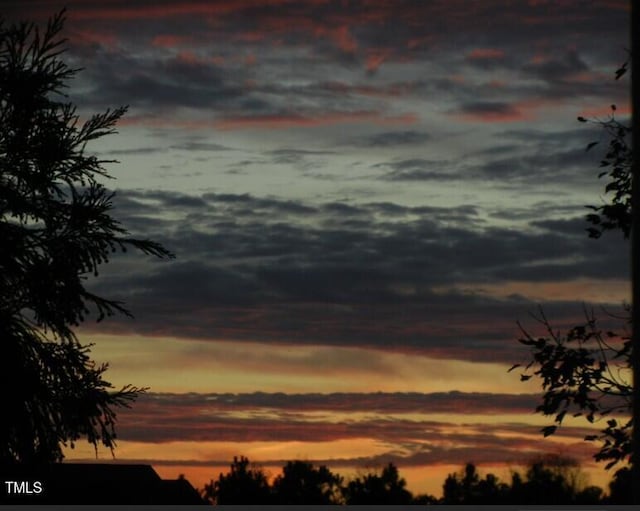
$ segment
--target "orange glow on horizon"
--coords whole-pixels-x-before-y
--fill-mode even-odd
[[[355,348],[308,345],[267,345],[259,343],[200,339],[180,339],[172,337],[93,333],[84,330],[79,337],[82,342],[95,342],[92,352],[96,360],[110,362],[109,379],[117,386],[131,384],[150,386],[153,392],[252,392],[258,390],[266,392],[317,392],[319,388],[324,392],[445,392],[453,390],[472,392],[502,392],[510,388],[516,393],[536,392],[540,389],[534,381],[520,383],[516,374],[506,372],[510,364],[465,361],[443,358],[432,358],[427,355],[413,352],[401,353],[370,348]],[[384,371],[385,379],[379,378],[380,371]],[[518,333],[514,327],[514,345]]]
[[[552,296],[556,300],[573,300],[577,297],[587,303],[611,303],[620,304],[630,300],[630,281],[610,279],[605,280],[581,278],[570,281],[562,282],[541,282],[513,281],[493,284],[484,282],[481,286],[461,285],[454,289],[461,292],[477,293],[499,298],[507,298],[512,295],[520,295],[532,301],[543,301]],[[453,288],[445,287],[433,289],[437,292],[452,292]]]

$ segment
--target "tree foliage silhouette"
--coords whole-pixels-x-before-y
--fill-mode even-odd
[[[84,437],[96,447],[101,444],[113,449],[115,442],[115,408],[129,405],[143,389],[127,386],[117,391],[103,377],[107,365],[98,365],[89,357],[90,345],[81,345],[73,331],[94,310],[99,321],[116,313],[130,314],[121,303],[92,294],[85,286],[88,275],[98,276],[98,266],[107,262],[112,253],[130,247],[152,256],[173,257],[171,253],[156,242],[131,238],[127,230],[110,216],[113,195],[97,179],[110,177],[103,165],[110,162],[84,152],[88,143],[115,132],[115,125],[127,109],[123,107],[92,116],[82,124],[74,105],[66,100],[64,89],[78,70],[69,68],[61,58],[67,41],[61,36],[65,17],[64,10],[50,19],[45,30],[30,22],[9,25],[0,18],[0,165],[0,337],[4,344],[0,367],[4,392],[2,408],[0,462],[37,463],[59,461],[63,458],[62,447]]]
[[[318,468],[307,462],[297,460],[288,462],[283,468],[283,473],[274,479],[273,490],[276,504],[298,504],[323,505],[340,504],[342,499],[341,491],[342,477],[332,473],[324,464]]]
[[[360,475],[345,482],[342,476],[329,470],[326,466],[314,467],[311,463],[297,460],[288,461],[271,486],[263,469],[252,465],[246,457],[234,457],[229,474],[219,474],[218,479],[205,486],[203,493],[212,503],[229,505],[238,504],[269,504],[274,505],[293,504],[308,505],[319,504],[378,505],[441,504],[474,505],[578,504],[619,503],[614,498],[604,500],[602,488],[587,485],[587,478],[574,459],[556,455],[543,455],[530,460],[524,474],[514,471],[511,475],[511,484],[502,481],[491,473],[482,478],[473,463],[468,463],[460,472],[448,475],[443,485],[443,495],[440,499],[428,494],[413,496],[395,465],[389,462],[382,470]],[[622,478],[612,483],[612,496],[625,490],[628,479]]]
[[[346,497],[346,503],[350,505],[391,504],[401,505],[406,504],[411,504],[413,499],[412,495],[406,488],[406,481],[402,478],[400,478],[398,468],[390,462],[382,471],[381,474],[368,474],[350,481],[345,489]]]
[[[520,379],[526,381],[535,375],[541,379],[544,392],[541,404],[536,407],[536,411],[553,418],[554,424],[542,428],[544,436],[552,435],[563,422],[566,416],[583,417],[590,423],[603,422],[607,425],[599,433],[585,436],[585,441],[600,441],[600,447],[594,456],[597,461],[605,461],[607,469],[631,456],[631,443],[630,438],[632,421],[629,417],[632,401],[632,388],[623,371],[628,368],[631,342],[627,334],[621,338],[615,332],[602,330],[593,312],[587,312],[585,323],[572,328],[564,335],[554,331],[541,309],[538,318],[546,330],[546,336],[534,337],[521,327],[523,335],[518,341],[532,349],[532,358]]]
[[[237,504],[260,504],[283,505],[288,504],[311,505],[360,504],[391,504],[434,503],[438,500],[429,494],[422,495],[415,499],[407,489],[405,480],[400,477],[397,467],[390,463],[379,473],[372,473],[350,480],[346,485],[343,477],[323,465],[316,468],[309,462],[297,460],[287,462],[278,476],[269,484],[267,476],[261,468],[251,465],[246,457],[235,457],[228,473],[219,475],[218,479],[207,484],[202,491],[204,497],[214,504],[232,505]]]
[[[241,456],[240,458],[235,457],[230,467],[230,471],[227,475],[221,473],[216,481],[212,481],[205,486],[203,493],[205,498],[218,505],[255,505],[272,503],[271,489],[265,473],[261,468],[251,466],[248,458]]]
[[[586,220],[592,224],[587,230],[590,237],[598,238],[607,230],[620,230],[626,240],[630,237],[632,219],[631,200],[632,157],[631,138],[631,127],[619,121],[616,117],[617,108],[614,103],[611,107],[611,114],[607,120],[590,120],[583,117],[578,117],[578,121],[585,123],[593,123],[603,129],[608,136],[609,140],[606,152],[600,163],[600,168],[606,169],[598,173],[598,178],[608,178],[605,187],[605,195],[609,194],[609,200],[597,206],[590,205],[586,207],[596,212],[587,215]],[[625,74],[628,68],[628,60],[616,72],[616,81]],[[586,149],[590,150],[600,142],[594,141],[588,144]]]
[[[624,316],[615,318],[624,322],[622,333],[603,329],[593,312],[585,311],[585,321],[562,334],[554,330],[542,311],[535,317],[543,326],[546,335],[535,337],[519,325],[522,333],[519,342],[531,349],[532,357],[520,377],[523,382],[535,376],[541,379],[544,392],[541,404],[536,407],[536,411],[553,418],[553,424],[542,429],[544,436],[552,435],[563,422],[566,416],[583,417],[589,422],[606,424],[598,434],[585,436],[585,440],[600,442],[600,447],[594,456],[597,461],[605,461],[607,469],[622,461],[630,461],[633,455],[631,437],[633,424],[631,420],[633,385],[627,377],[631,368],[631,340],[627,329],[631,323],[629,306]],[[606,169],[598,174],[598,178],[607,178],[605,193],[610,199],[597,206],[586,206],[595,212],[587,215],[586,219],[591,225],[587,230],[589,236],[597,239],[607,231],[620,230],[626,240],[630,236],[632,219],[631,202],[631,179],[632,151],[629,140],[632,129],[615,118],[616,106],[612,105],[610,119],[591,121],[579,116],[579,122],[592,122],[604,129],[609,139],[607,150],[599,166]],[[616,71],[616,80],[624,75],[629,67],[627,62]],[[587,151],[596,146],[598,141],[587,144]],[[515,364],[510,371],[521,365]]]
[[[534,504],[594,504],[599,501],[601,494],[601,489],[594,490],[594,486],[586,486],[585,482],[586,478],[575,459],[556,455],[543,455],[532,459],[528,465],[524,482],[520,486],[512,484],[512,492],[521,494],[517,500]]]
[[[508,494],[509,488],[507,484],[500,482],[496,476],[488,473],[485,479],[481,479],[477,471],[476,466],[472,463],[467,463],[464,468],[462,474],[449,474],[445,480],[443,487],[443,495],[442,502],[445,504],[472,505],[505,504],[508,500]]]
[[[631,494],[632,486],[632,474],[630,468],[625,467],[616,471],[615,475],[609,484],[609,495],[607,502],[611,504],[625,504],[629,503],[629,495]]]
[[[523,477],[518,471],[511,474],[511,484],[500,481],[498,477],[490,473],[481,478],[474,463],[467,463],[461,473],[448,474],[443,486],[443,496],[440,503],[458,505],[510,505],[595,504],[601,502],[602,490],[595,486],[585,485],[586,478],[574,459],[556,455],[546,455],[530,460]]]

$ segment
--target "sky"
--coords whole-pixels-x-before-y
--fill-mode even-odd
[[[516,321],[536,333],[541,327],[531,316],[541,307],[557,329],[582,321],[584,305],[616,311],[630,298],[628,247],[618,232],[594,241],[586,236],[585,205],[603,203],[603,183],[596,178],[607,137],[597,126],[576,122],[577,116],[606,119],[613,102],[621,119],[629,114],[628,80],[614,81],[614,71],[627,59],[628,1],[297,0],[148,0],[4,0],[6,18],[43,21],[67,5],[68,65],[81,69],[66,91],[84,117],[123,105],[130,105],[115,134],[95,141],[86,151],[115,162],[104,165],[114,179],[103,182],[116,192],[113,214],[135,236],[161,241],[177,258],[165,261],[128,253],[112,259],[88,285],[93,292],[125,302],[135,316],[86,321],[78,333],[98,361],[109,361],[108,381],[151,388],[132,408],[119,414],[117,461],[150,463],[166,478],[182,473],[200,488],[242,454],[275,474],[287,459],[304,459],[349,475],[395,462],[413,492],[440,494],[444,477],[469,461],[501,475],[541,452],[571,455],[582,462],[596,483],[605,484],[609,476],[591,460],[596,447],[581,440],[588,430],[577,419],[545,440],[538,430],[551,421],[532,412],[540,399],[539,381],[524,382],[508,367],[529,360]],[[90,445],[67,451],[68,459],[95,459]],[[603,142],[587,153],[587,143]]]

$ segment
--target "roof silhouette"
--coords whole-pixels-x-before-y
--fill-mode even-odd
[[[63,463],[37,467],[14,465],[0,469],[3,484],[0,496],[0,504],[86,504],[90,505],[113,504],[130,504],[134,505],[149,504],[184,504],[201,505],[206,504],[197,491],[186,479],[168,480],[161,479],[150,465],[136,464]],[[17,485],[6,482],[15,481]]]

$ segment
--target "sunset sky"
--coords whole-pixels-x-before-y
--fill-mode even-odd
[[[67,5],[68,65],[83,68],[67,91],[84,116],[122,105],[131,106],[116,134],[97,141],[87,151],[117,162],[105,166],[115,179],[104,183],[117,192],[113,213],[134,235],[160,241],[178,256],[173,261],[154,260],[135,253],[114,258],[89,285],[94,292],[125,302],[136,318],[116,317],[97,324],[91,319],[78,332],[97,360],[111,362],[106,378],[118,386],[129,383],[151,389],[130,411],[120,413],[118,460],[150,463],[166,478],[183,473],[198,487],[225,470],[234,456],[245,455],[276,473],[286,460],[299,459],[325,464],[344,475],[394,462],[412,491],[439,494],[444,477],[470,460],[501,475],[542,451],[572,455],[589,467],[596,446],[582,441],[584,422],[569,422],[558,434],[544,440],[538,430],[550,421],[533,413],[541,386],[506,371],[512,364],[527,361],[527,350],[518,344],[517,319],[536,333],[539,327],[530,315],[540,305],[558,329],[582,320],[584,302],[617,311],[629,296],[628,247],[617,232],[594,241],[586,236],[585,205],[602,203],[603,183],[596,179],[606,140],[602,129],[575,121],[577,116],[606,118],[613,102],[623,120],[628,114],[628,79],[614,80],[614,71],[628,58],[628,1],[386,0],[350,1],[4,0],[5,16],[42,22]],[[67,458],[93,458],[91,447],[78,446]],[[606,484],[602,472],[592,467],[593,483]],[[587,153],[584,146],[596,139],[604,142]]]

